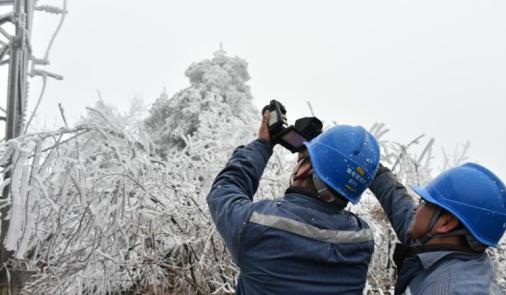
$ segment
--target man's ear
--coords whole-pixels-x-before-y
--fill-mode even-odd
[[[305,178],[313,172],[312,165],[308,164],[310,163],[305,163],[298,167],[298,168],[295,172],[293,179],[296,180],[303,179]]]
[[[447,233],[452,231],[456,229],[460,223],[458,219],[454,216],[451,214],[446,213],[441,216],[439,221],[436,223],[435,230],[436,233],[441,234]]]

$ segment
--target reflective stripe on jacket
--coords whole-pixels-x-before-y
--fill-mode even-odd
[[[486,253],[468,253],[457,251],[434,251],[417,254],[415,260],[405,260],[398,278],[407,277],[413,277],[407,282],[398,282],[398,285],[407,285],[406,290],[396,290],[396,294],[400,293],[417,295],[476,294],[504,294],[497,286],[495,282],[495,272],[489,257]],[[401,243],[409,244],[408,230],[414,216],[416,208],[416,203],[402,184],[398,182],[390,170],[381,166],[370,188],[383,207]],[[421,269],[415,276],[408,276],[402,275],[414,267]]]
[[[361,219],[347,211],[332,207],[312,197],[296,193],[289,193],[277,200],[263,200],[253,203],[253,197],[258,187],[259,180],[272,151],[270,145],[260,140],[256,140],[248,145],[235,150],[233,156],[217,177],[208,196],[208,202],[211,214],[218,229],[241,272],[237,288],[237,294],[361,294],[366,282],[367,270],[374,247],[373,236],[367,224]]]

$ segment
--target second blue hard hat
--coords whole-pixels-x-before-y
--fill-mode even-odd
[[[506,229],[506,186],[498,177],[485,167],[474,163],[468,163],[445,171],[429,183],[424,187],[412,187],[414,191],[427,201],[447,210],[460,220],[463,224],[474,237],[484,245],[495,247],[498,243]]]

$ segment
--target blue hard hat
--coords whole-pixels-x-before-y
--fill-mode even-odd
[[[361,195],[368,187],[371,183],[378,169],[380,157],[380,148],[378,143],[374,137],[362,127],[356,126],[339,125],[330,128],[309,142],[305,142],[314,171],[319,178],[328,186],[355,205],[360,199]]]
[[[450,169],[442,173],[424,187],[412,187],[414,191],[427,201],[445,209],[458,218],[472,235],[476,239],[485,245],[495,247],[506,230],[506,188],[503,182],[495,175],[483,166],[473,163],[468,163],[463,165]]]

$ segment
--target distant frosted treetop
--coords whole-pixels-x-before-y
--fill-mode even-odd
[[[238,57],[231,57],[227,56],[225,51],[220,50],[214,53],[214,57],[211,59],[207,59],[197,63],[192,64],[186,71],[185,74],[190,80],[191,85],[194,87],[205,86],[209,89],[215,88],[222,91],[225,91],[234,89],[241,92],[247,93],[247,97],[251,100],[251,96],[249,92],[249,87],[244,83],[250,79],[247,69],[247,63],[245,60]]]
[[[194,137],[194,140],[201,140],[205,138],[217,140],[227,139],[230,144],[230,138],[233,137],[244,143],[246,137],[250,138],[250,130],[256,130],[253,126],[259,116],[259,112],[253,105],[249,86],[245,83],[250,79],[247,69],[247,62],[239,57],[228,57],[223,49],[213,53],[215,57],[191,64],[184,74],[190,79],[190,86],[175,94],[170,98],[165,92],[155,101],[150,110],[150,115],[145,121],[145,125],[155,144],[159,146],[161,150],[166,151],[174,147],[185,148],[184,136]]]

